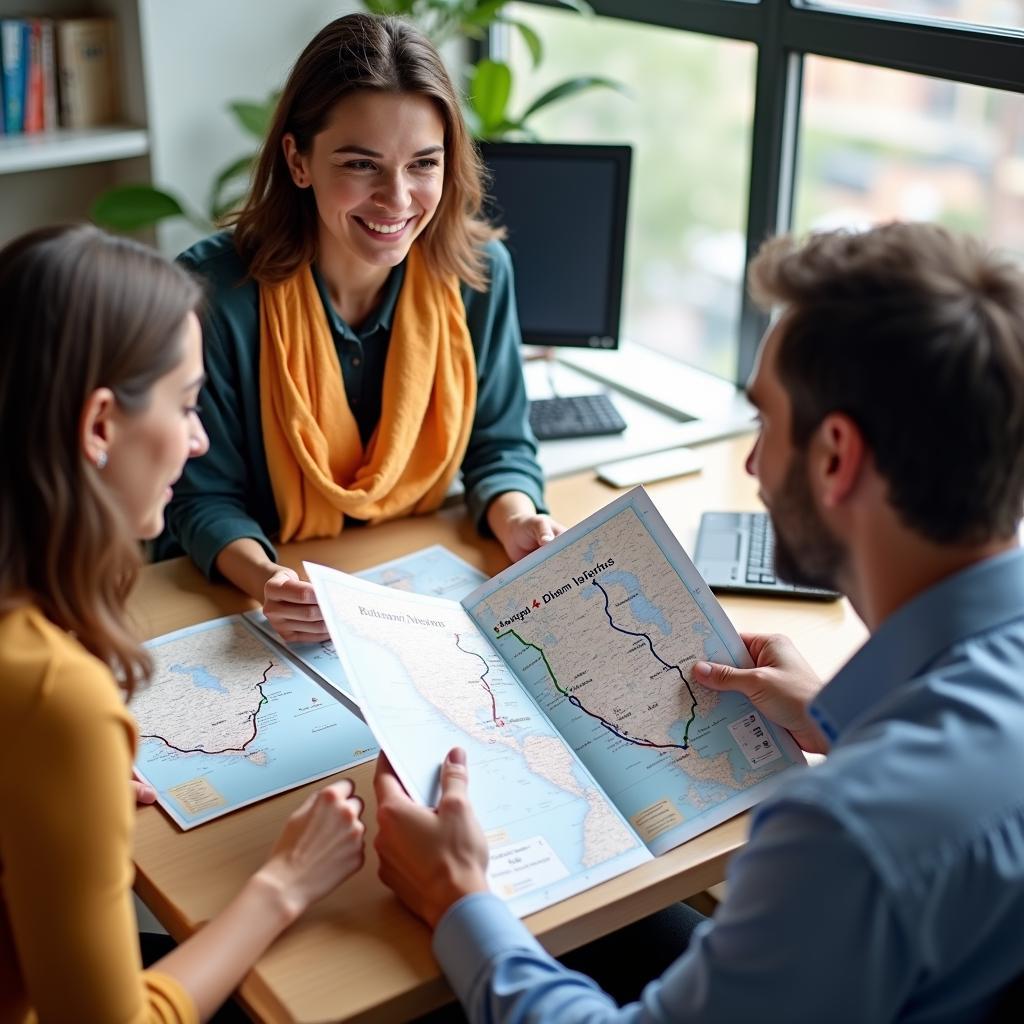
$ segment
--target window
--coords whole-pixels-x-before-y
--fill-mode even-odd
[[[749,171],[755,52],[750,44],[602,18],[589,18],[518,4],[512,16],[528,21],[544,39],[546,57],[536,72],[517,34],[511,39],[511,61],[516,75],[512,110],[521,110],[556,81],[573,76],[599,73],[625,85],[630,97],[600,89],[551,106],[530,121],[542,140],[552,142],[627,142],[634,146],[622,336],[731,379],[735,368],[744,256],[746,190]]]
[[[842,226],[864,226],[886,220],[926,220],[978,234],[1024,258],[1024,99],[1022,95],[824,58],[808,57],[805,62],[794,226],[801,231]]]
[[[590,0],[599,16],[589,20],[558,12],[547,0],[516,4],[516,16],[538,26],[548,48],[540,77],[531,72],[524,52],[513,54],[522,95],[533,97],[550,81],[576,72],[608,74],[628,84],[637,98],[631,103],[605,92],[556,107],[535,122],[544,138],[629,140],[635,147],[631,237],[627,266],[626,336],[744,383],[767,319],[740,289],[742,263],[766,237],[781,230],[869,224],[893,218],[930,220],[978,234],[1024,259],[1024,0]]]
[[[947,20],[965,24],[1003,28],[1024,29],[1024,4],[1019,0],[810,0],[807,6],[811,5],[860,13],[906,15],[929,20]]]

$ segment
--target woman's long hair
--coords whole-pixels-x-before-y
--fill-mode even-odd
[[[480,246],[501,234],[482,217],[483,175],[481,160],[465,126],[455,91],[442,61],[432,44],[410,24],[396,18],[354,13],[331,22],[306,46],[289,75],[255,168],[252,186],[243,208],[231,219],[235,225],[235,243],[253,278],[265,284],[283,280],[315,258],[318,234],[316,205],[312,190],[295,187],[281,146],[284,134],[293,133],[299,151],[307,155],[338,101],[352,92],[362,90],[423,95],[433,102],[444,123],[444,184],[439,208],[419,239],[428,263],[437,274],[453,274],[477,290],[486,288],[485,262]]]
[[[0,251],[0,424],[4,453],[0,463],[0,613],[30,602],[107,664],[128,692],[148,674],[151,662],[126,623],[125,601],[141,562],[139,545],[121,511],[104,486],[101,472],[85,458],[82,448],[82,414],[87,398],[99,387],[110,387],[120,408],[130,413],[145,410],[153,384],[181,361],[183,321],[200,301],[200,290],[185,272],[138,243],[109,236],[90,226],[42,228],[13,241]]]

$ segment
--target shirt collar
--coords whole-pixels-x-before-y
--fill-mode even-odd
[[[954,644],[1024,615],[1024,549],[1017,548],[974,564],[943,580],[918,595],[890,615],[810,705],[809,712],[831,742],[835,740],[898,685],[918,675]]]
[[[313,277],[332,331],[346,337],[361,339],[367,338],[377,331],[390,332],[395,310],[405,274],[405,261],[392,269],[385,283],[381,296],[381,300],[375,309],[357,331],[339,316],[330,300],[326,285],[315,262],[312,266]]]

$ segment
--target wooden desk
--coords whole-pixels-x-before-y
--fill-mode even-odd
[[[375,828],[371,763],[349,772],[367,805],[367,862],[362,870],[316,907],[274,944],[241,986],[240,998],[257,1019],[275,1022],[355,1020],[394,1021],[416,1016],[452,997],[431,956],[428,930],[405,911],[380,883],[372,844]],[[140,810],[136,842],[137,892],[170,932],[181,940],[212,916],[262,863],[285,818],[319,783],[273,798],[183,834],[155,807]],[[744,841],[747,825],[744,814],[645,865],[528,918],[527,924],[553,954],[562,953],[721,881],[728,858]],[[491,575],[507,564],[497,543],[480,540],[459,506],[432,516],[350,531],[337,540],[294,544],[280,554],[285,563],[297,566],[306,558],[354,572],[438,542]],[[828,604],[732,597],[723,603],[740,631],[788,632],[820,673],[830,675],[865,636],[863,626],[845,602]],[[229,586],[210,586],[190,564],[180,559],[147,567],[132,598],[132,613],[146,638],[253,606]],[[706,447],[706,469],[699,475],[653,485],[649,490],[667,521],[689,548],[703,509],[757,509],[756,486],[741,469],[750,439],[740,438]],[[554,515],[571,525],[619,494],[588,474],[552,482],[547,491]]]

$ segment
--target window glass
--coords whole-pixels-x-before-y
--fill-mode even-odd
[[[1024,95],[813,56],[805,58],[794,226],[801,231],[842,226],[865,226],[890,219],[927,220],[975,233],[1024,258]]]
[[[996,28],[1024,28],[1024,0],[809,0],[804,6],[814,6],[865,13],[881,13],[899,15],[911,15],[932,20],[943,20]]]
[[[533,26],[544,42],[544,57],[536,70],[517,32],[511,34],[510,49],[515,76],[512,109],[517,115],[556,81],[585,74],[614,78],[630,91],[631,99],[605,89],[573,97],[539,112],[529,123],[543,142],[630,142],[633,156],[622,336],[731,379],[735,371],[743,262],[756,51],[753,45],[601,17],[583,17],[526,4],[514,4],[508,14]]]

